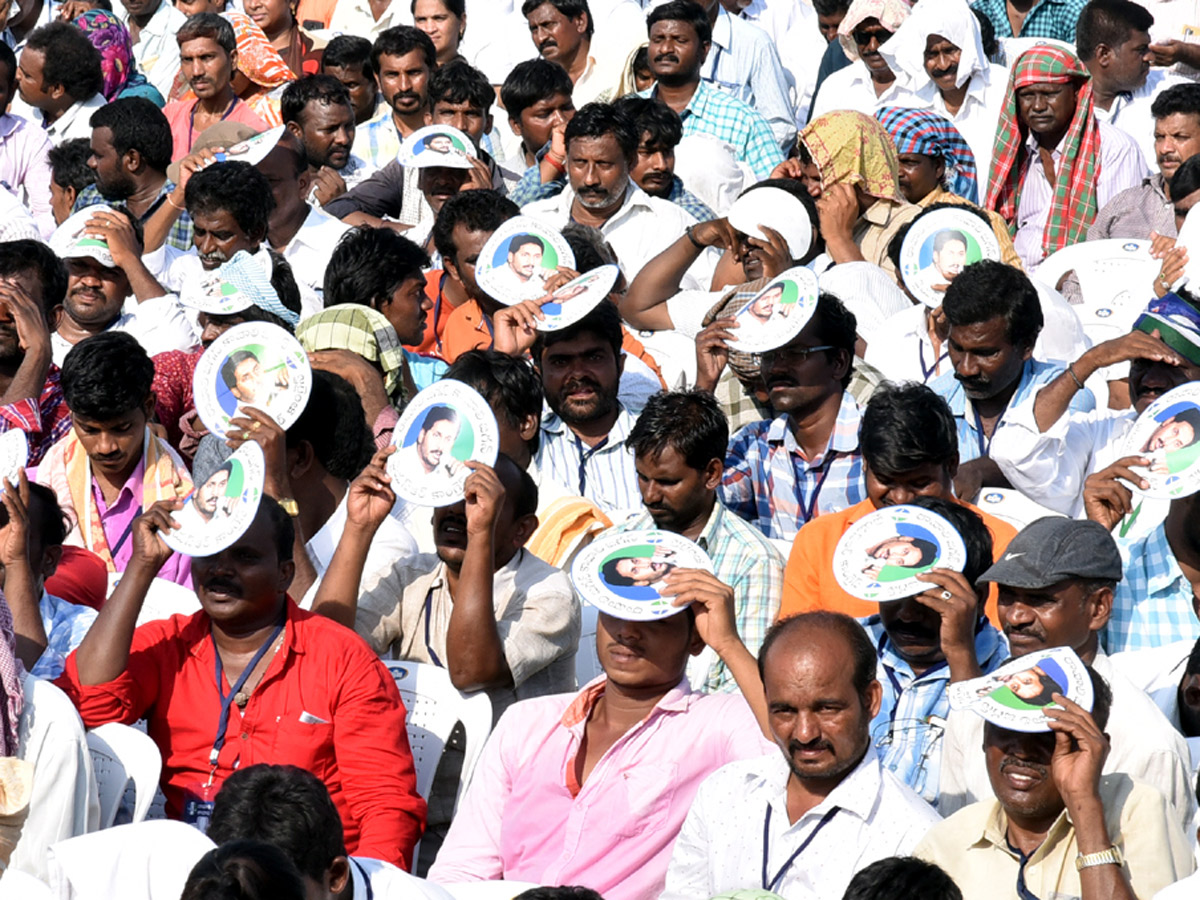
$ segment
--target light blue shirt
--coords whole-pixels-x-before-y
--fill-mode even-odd
[[[90,607],[74,604],[43,591],[39,604],[39,610],[43,628],[48,640],[46,648],[30,672],[33,676],[49,680],[56,678],[63,673],[66,659],[80,644],[99,614]]]
[[[1165,534],[1165,524],[1161,524],[1144,537],[1132,541],[1118,540],[1117,544],[1125,565],[1123,578],[1116,588],[1110,620],[1101,634],[1101,639],[1107,653],[1158,647],[1178,641],[1200,639],[1200,622],[1195,615],[1193,586],[1180,568]]]

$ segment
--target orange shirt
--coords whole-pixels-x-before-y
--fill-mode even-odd
[[[876,509],[870,498],[837,513],[826,513],[806,523],[797,534],[787,561],[783,594],[779,615],[780,619],[799,613],[820,610],[843,612],[857,619],[878,613],[879,604],[855,598],[844,591],[835,579],[832,564],[833,555],[838,542],[851,525]],[[998,560],[1017,531],[1014,527],[968,503],[962,504],[981,516],[993,539],[993,558]],[[985,610],[988,620],[999,629],[996,584],[989,587]]]
[[[424,355],[432,356],[453,362],[444,356],[444,338],[450,316],[457,308],[450,303],[443,293],[443,279],[450,277],[441,269],[435,269],[426,273],[426,294],[433,302],[433,308],[427,317],[423,338],[419,345],[405,345],[408,350]]]
[[[490,318],[484,312],[477,300],[469,300],[452,310],[445,318],[445,325],[441,335],[442,350],[439,356],[451,365],[459,355],[474,349],[490,349],[493,344],[493,333]]]

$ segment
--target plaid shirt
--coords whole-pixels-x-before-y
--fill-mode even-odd
[[[726,142],[733,148],[738,160],[749,165],[758,179],[766,179],[783,158],[780,146],[765,118],[746,103],[701,80],[681,116],[684,136],[695,134],[710,134]],[[638,94],[643,97],[654,97],[657,89],[653,87]]]
[[[784,561],[778,550],[755,529],[736,516],[730,515],[718,501],[714,506],[708,520],[696,542],[710,557],[717,578],[734,589],[734,614],[738,633],[752,655],[757,656],[767,631],[778,616],[783,584]],[[710,647],[688,660],[687,675],[693,690],[708,692],[736,692],[738,687],[731,673]],[[656,527],[649,513],[645,512],[617,529],[621,531],[650,529]]]
[[[1007,12],[1006,0],[978,0],[970,5],[985,15],[993,25],[996,38],[1024,37],[1049,38],[1071,43],[1075,42],[1076,23],[1087,0],[1042,0],[1033,6],[1022,23],[1020,35],[1014,35]]]
[[[1107,653],[1158,647],[1180,640],[1194,641],[1200,637],[1200,625],[1193,608],[1194,594],[1192,585],[1180,568],[1166,537],[1164,523],[1142,538],[1131,541],[1118,540],[1118,546],[1125,561],[1124,577],[1116,589],[1110,619],[1101,635]]]
[[[352,152],[360,157],[372,168],[379,169],[398,157],[402,141],[392,117],[392,108],[382,101],[376,113],[372,118],[358,126]]]
[[[862,459],[858,443],[860,416],[859,408],[850,393],[843,393],[837,419],[825,451],[812,461],[805,459],[792,433],[787,415],[749,425],[737,432],[731,441],[720,491],[722,500],[730,510],[757,527],[767,538],[791,540],[810,518],[852,506],[866,497]]]
[[[193,231],[192,220],[185,209],[179,215],[169,231],[166,244],[186,252],[193,249]],[[114,203],[102,196],[96,185],[92,184],[80,191],[73,208],[73,212],[95,205]],[[157,198],[140,219],[142,225],[167,201],[167,197],[175,188],[175,184],[168,179],[164,183]]]
[[[78,605],[48,594],[44,590],[39,605],[43,628],[48,640],[47,646],[31,670],[30,674],[48,680],[56,678],[63,673],[67,656],[78,647],[97,617],[97,612],[89,607]]]
[[[48,371],[42,391],[36,402],[30,399],[23,399],[12,404],[0,406],[0,434],[15,428],[25,431],[29,447],[28,465],[34,466],[40,463],[47,450],[67,433],[71,426],[71,419],[60,384],[60,369],[52,363]]]
[[[914,675],[912,668],[894,650],[877,614],[860,621],[877,647],[878,656],[877,679],[883,687],[881,708],[871,724],[871,737],[882,764],[934,806],[938,797],[943,738],[949,709],[948,688],[950,681],[949,666],[944,662],[935,665],[920,676]],[[998,668],[1009,655],[1009,647],[1003,635],[985,619],[980,619],[975,638],[976,656],[984,675]]]

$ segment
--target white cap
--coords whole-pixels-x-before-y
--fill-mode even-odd
[[[51,237],[49,245],[55,254],[62,259],[81,258],[91,258],[107,268],[117,268],[107,244],[103,239],[86,235],[86,227],[89,221],[99,213],[114,213],[113,207],[103,204],[97,204],[77,211],[67,218],[55,231]]]
[[[810,250],[812,239],[812,229],[808,211],[800,200],[788,191],[774,187],[762,187],[748,190],[734,202],[727,215],[728,222],[740,232],[761,240],[768,240],[760,226],[765,226],[778,232],[786,242],[792,260],[802,259]]]

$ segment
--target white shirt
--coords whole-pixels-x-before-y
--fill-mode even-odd
[[[89,99],[76,102],[49,126],[44,127],[44,132],[53,145],[57,146],[65,141],[80,138],[90,140],[92,132],[90,120],[92,114],[107,103],[103,94],[98,93]],[[43,127],[44,116],[42,111],[25,103],[17,93],[12,102],[10,112],[26,119],[39,127]]]
[[[133,54],[139,70],[151,85],[157,89],[164,99],[169,100],[172,86],[181,64],[180,50],[176,37],[178,30],[188,18],[168,0],[162,0],[161,4],[140,32],[136,43],[132,45]],[[114,5],[114,13],[128,28],[130,16],[123,5],[119,2]]]
[[[650,197],[630,180],[622,207],[601,226],[600,230],[614,250],[627,280],[631,282],[644,265],[680,237],[688,226],[696,224],[696,220],[676,204],[658,198]],[[571,221],[571,210],[575,195],[574,187],[568,185],[559,195],[525,205],[523,214],[535,217],[560,230]],[[719,254],[710,247],[689,267],[681,286],[691,289],[704,290],[709,287]]]
[[[150,356],[173,350],[186,351],[195,346],[198,337],[192,323],[191,315],[179,303],[175,295],[169,294],[139,302],[126,302],[125,307],[130,311],[121,313],[106,330],[127,333],[135,337]],[[55,364],[61,367],[66,356],[74,346],[56,331],[51,335],[52,357]]]
[[[1030,134],[1027,143],[1026,169],[1016,216],[1017,229],[1012,242],[1028,273],[1032,273],[1044,257],[1042,248],[1043,236],[1054,193],[1039,159],[1035,135]],[[1104,121],[1099,121],[1099,134],[1101,153],[1099,178],[1096,187],[1096,210],[1102,209],[1119,191],[1139,185],[1148,172],[1140,149],[1132,137]],[[1051,153],[1057,173],[1061,162],[1061,144]]]
[[[1136,91],[1117,95],[1108,111],[1095,104],[1094,109],[1097,119],[1118,128],[1133,138],[1140,148],[1149,171],[1156,172],[1158,165],[1154,147],[1154,133],[1155,121],[1151,113],[1151,107],[1156,97],[1165,89],[1177,84],[1188,83],[1192,80],[1159,68],[1151,68],[1144,85]]]
[[[1200,894],[1200,872],[1196,873],[1173,884],[1155,894],[1152,900],[1192,900]]]
[[[374,587],[383,576],[387,574],[395,563],[416,556],[418,552],[417,543],[407,529],[394,517],[386,516],[372,540],[366,556],[359,590],[360,594]],[[324,525],[306,544],[307,554],[317,573],[317,578],[300,602],[301,608],[311,609],[313,601],[343,533],[347,519],[347,492]]]
[[[882,767],[872,746],[861,761],[822,802],[790,825],[787,809],[788,765],[780,752],[725,765],[701,784],[675,844],[661,900],[703,900],[735,889],[763,887],[764,854],[769,881],[775,878],[790,857],[807,839],[812,842],[770,889],[790,900],[828,900],[841,897],[855,873],[869,864],[885,857],[908,855],[939,816],[925,801]],[[818,824],[836,808],[823,827]]]
[[[881,339],[868,341],[864,361],[877,369],[890,381],[927,383],[938,376],[950,372],[953,368],[949,359],[946,341],[942,343],[940,355],[934,348],[928,329],[928,307],[918,304],[897,313],[884,320],[878,331]]]
[[[379,18],[375,19],[371,10],[369,0],[337,0],[330,22],[328,31],[335,35],[357,35],[373,41],[383,30],[400,25],[414,25],[410,0],[392,0]]]
[[[887,106],[910,107],[921,108],[928,105],[901,83],[899,78],[892,82],[883,93],[877,95],[866,62],[859,60],[829,75],[823,83],[812,105],[812,118],[837,110],[854,110],[872,117],[877,109]]]
[[[323,300],[323,286],[325,273],[335,247],[342,236],[353,228],[320,209],[313,207],[309,212],[300,228],[283,250],[282,254],[291,267],[297,283],[306,286],[318,300]],[[302,303],[302,317],[321,311],[321,305],[309,310]]]
[[[353,888],[353,900],[439,900],[453,900],[453,896],[445,888],[424,879],[416,877],[389,863],[370,858],[350,857],[350,871]]]
[[[1182,730],[1179,712],[1179,688],[1185,672],[1187,662],[1195,644],[1191,639],[1156,647],[1115,653],[1111,658],[1113,665],[1137,687],[1143,690],[1176,728]],[[1200,737],[1185,737],[1191,756],[1190,761],[1193,777],[1200,766]]]
[[[27,208],[9,191],[0,187],[0,241],[31,240],[42,241],[41,231]]]
[[[34,765],[34,778],[28,817],[10,861],[10,867],[49,882],[48,850],[51,845],[99,828],[100,813],[96,782],[84,728],[75,707],[63,692],[52,684],[27,674],[22,681],[26,702],[19,721],[19,757]]]
[[[1097,654],[1092,667],[1109,683],[1113,696],[1110,717],[1105,730],[1111,740],[1110,752],[1104,763],[1102,774],[1125,774],[1155,788],[1173,804],[1182,824],[1189,820],[1196,806],[1194,786],[1190,778],[1189,751],[1181,734],[1175,730],[1147,695],[1120,672],[1103,652]],[[984,719],[969,710],[952,710],[948,717],[944,738],[938,810],[946,817],[969,804],[994,797],[982,750]]]
[[[982,200],[986,190],[998,120],[1005,101],[1009,71],[1004,66],[989,64],[987,81],[975,74],[969,81],[965,98],[957,113],[951,114],[940,91],[932,80],[915,94],[928,108],[952,122],[970,147],[975,157]]]

